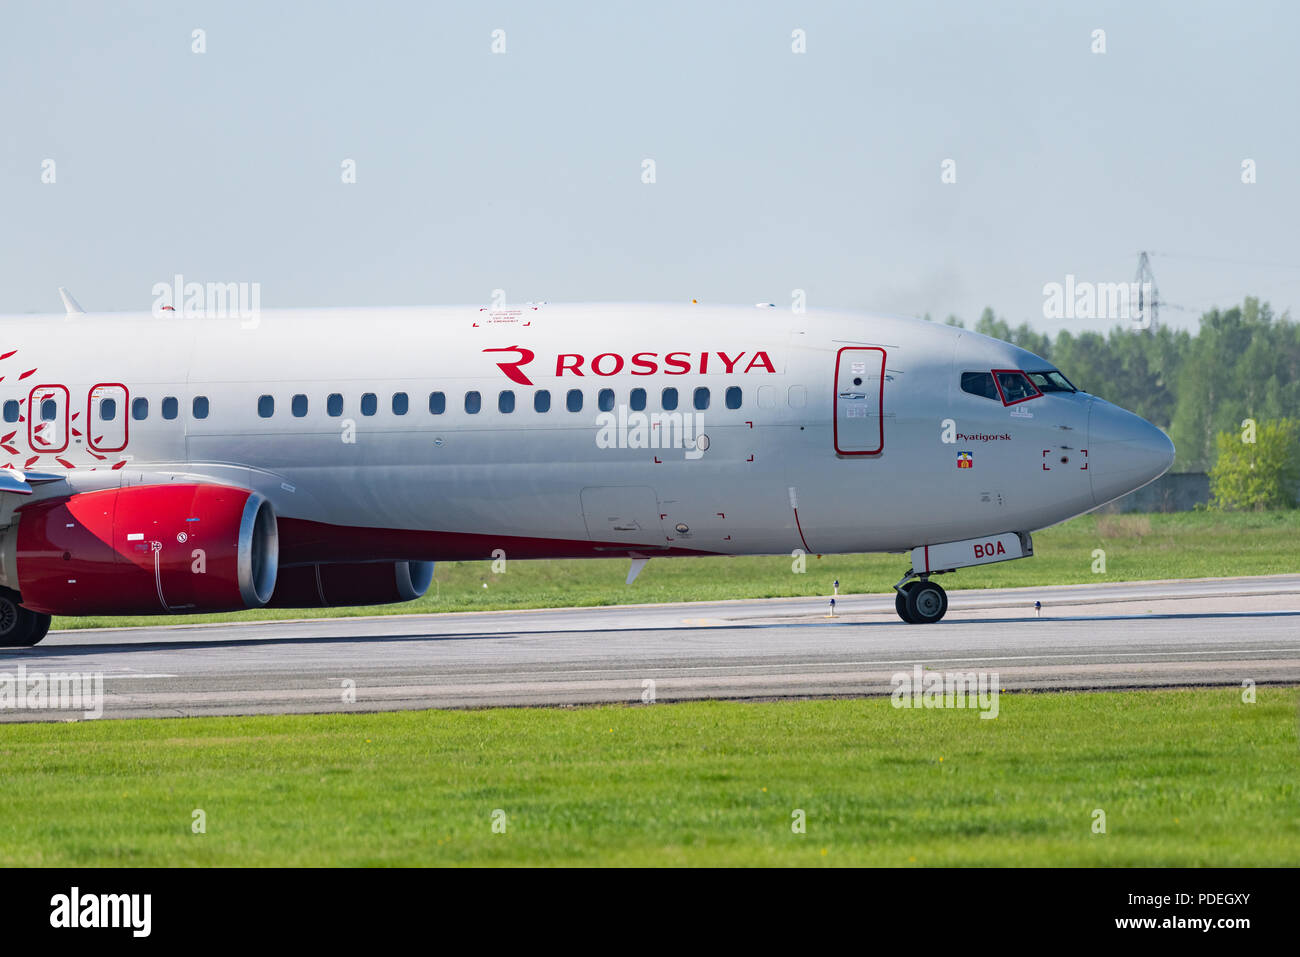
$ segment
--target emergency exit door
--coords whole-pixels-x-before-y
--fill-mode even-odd
[[[871,455],[883,451],[883,392],[885,369],[885,350],[878,347],[843,347],[837,353],[835,371],[834,427],[833,434],[835,451],[841,455]]]
[[[101,383],[92,387],[88,395],[87,422],[89,448],[99,452],[119,452],[127,447],[129,429],[129,394],[125,385],[118,383]]]
[[[31,449],[38,453],[56,453],[65,450],[69,443],[69,393],[66,387],[57,384],[37,385],[29,394],[28,407],[28,438]]]

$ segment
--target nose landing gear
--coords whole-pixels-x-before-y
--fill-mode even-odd
[[[910,624],[930,624],[942,619],[948,609],[948,599],[944,589],[928,578],[913,578],[914,573],[910,568],[907,574],[895,587],[896,593],[896,611],[903,621]]]
[[[931,576],[951,572],[959,568],[1005,561],[1031,556],[1033,552],[1032,538],[1028,532],[1007,532],[974,539],[913,547],[911,555],[912,566],[894,587],[897,593],[896,610],[904,622],[915,624],[937,623],[945,615],[948,606],[947,595],[942,588],[930,580]]]

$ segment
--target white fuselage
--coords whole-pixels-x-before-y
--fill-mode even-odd
[[[1161,432],[1140,419],[1082,392],[1051,392],[1014,404],[962,390],[962,372],[1052,369],[1049,363],[1013,346],[963,330],[919,320],[759,308],[658,305],[547,305],[516,308],[339,309],[275,311],[244,321],[127,314],[0,319],[0,401],[6,402],[2,461],[20,471],[67,474],[56,494],[186,477],[252,488],[270,499],[281,522],[282,563],[489,557],[497,546],[514,556],[825,553],[892,550],[1052,525],[1143,485],[1167,469],[1173,451]],[[665,409],[664,389],[676,389],[677,408]],[[694,408],[699,389],[708,389],[708,408]],[[569,411],[570,391],[581,392],[581,410]],[[546,412],[536,408],[538,391],[550,393]]]

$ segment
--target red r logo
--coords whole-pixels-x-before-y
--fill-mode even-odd
[[[497,352],[514,352],[519,354],[518,360],[496,363],[502,372],[512,381],[519,384],[529,386],[533,385],[530,379],[522,372],[520,367],[533,361],[535,355],[531,350],[517,346],[503,348],[487,349],[481,350],[486,353]]]

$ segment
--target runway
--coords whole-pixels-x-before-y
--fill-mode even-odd
[[[842,596],[831,619],[827,599],[790,599],[334,619],[52,632],[36,649],[0,649],[0,683],[24,666],[27,673],[102,675],[104,718],[373,711],[423,708],[661,702],[706,698],[759,699],[889,694],[892,674],[913,669],[997,672],[1002,690],[1113,689],[1211,685],[1300,684],[1300,575],[950,592],[949,615],[935,626],[909,626],[896,619],[892,594]],[[0,721],[69,720],[83,712],[0,706]]]

